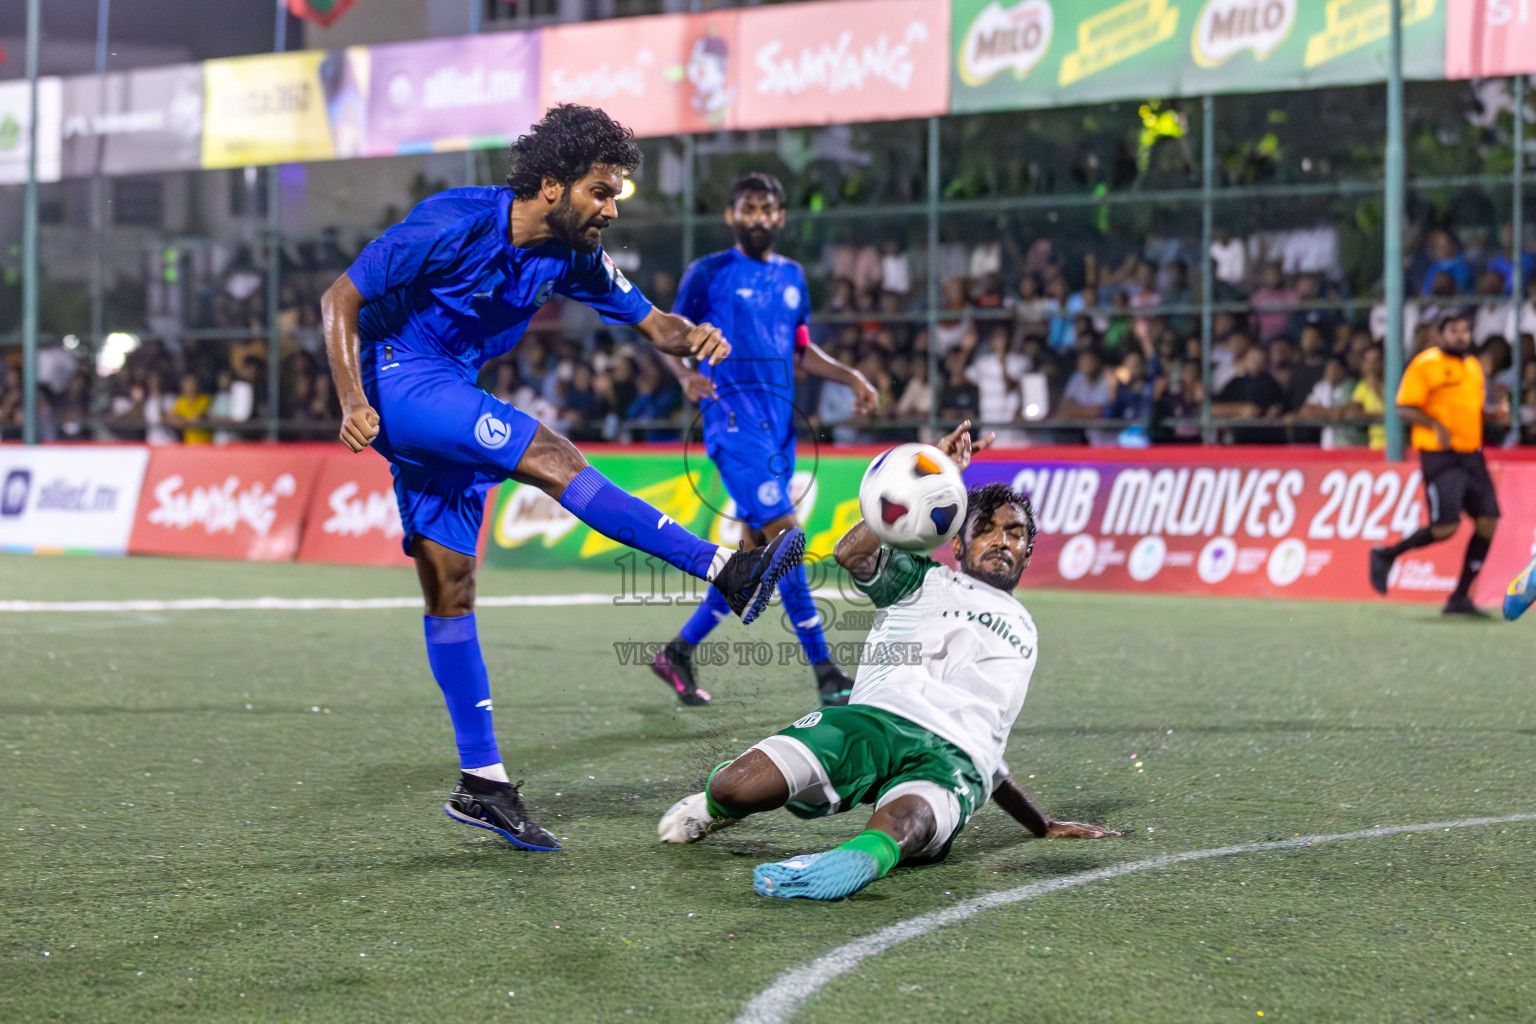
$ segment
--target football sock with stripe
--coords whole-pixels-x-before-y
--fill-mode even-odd
[[[711,579],[732,553],[728,550],[700,539],[649,504],[617,487],[595,468],[588,466],[572,479],[559,499],[559,503],[584,523],[608,538],[662,559],[680,570],[705,580]]]
[[[871,829],[867,829],[853,839],[834,848],[838,850],[853,850],[867,854],[875,859],[878,869],[878,877],[882,877],[895,867],[900,859],[900,847],[894,838],[882,831]]]
[[[1476,578],[1480,572],[1490,548],[1491,540],[1474,534],[1467,544],[1463,566],[1453,598],[1465,598],[1470,596],[1470,591]]]
[[[429,665],[443,694],[453,726],[462,769],[495,781],[506,781],[504,770],[497,780],[493,769],[499,769],[501,760],[492,722],[492,705],[487,671],[478,642],[475,615],[456,617],[423,616]]]
[[[679,638],[691,647],[699,644],[719,622],[731,616],[730,608],[724,596],[712,587],[705,590],[702,604],[698,606],[680,631]]]
[[[787,616],[796,633],[808,661],[812,664],[831,661],[831,652],[826,640],[819,611],[811,594],[803,564],[799,564],[782,576],[779,582],[779,593]]]

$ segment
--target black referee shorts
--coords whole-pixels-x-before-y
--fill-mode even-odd
[[[1421,466],[1431,525],[1457,525],[1463,511],[1474,518],[1498,517],[1500,512],[1496,494],[1481,450],[1472,453],[1421,451]]]

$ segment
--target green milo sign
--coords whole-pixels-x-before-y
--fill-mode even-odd
[[[633,493],[696,534],[734,548],[744,528],[733,516],[734,508],[716,470],[699,449],[589,455],[589,461],[617,485]],[[501,567],[569,567],[575,565],[608,566],[629,549],[593,531],[538,489],[510,482],[501,486],[495,499],[486,557],[488,564]],[[807,560],[829,557],[838,538],[860,518],[856,493],[869,459],[860,457],[810,455],[803,451],[790,490],[808,539]]]
[[[956,113],[1062,106],[1175,95],[1284,90],[1380,81],[1386,78],[1390,0],[1018,0],[953,0],[951,111]],[[1402,0],[1404,74],[1409,78],[1444,78],[1445,0]]]

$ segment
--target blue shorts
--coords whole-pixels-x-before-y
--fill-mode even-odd
[[[736,504],[736,517],[751,527],[760,528],[772,521],[794,513],[796,509],[789,492],[794,473],[796,453],[792,439],[787,448],[779,449],[755,446],[711,446],[708,453],[718,469],[727,492]]]
[[[415,537],[420,536],[463,554],[476,555],[487,491],[512,475],[540,425],[536,419],[478,388],[461,367],[447,360],[401,353],[387,363],[380,359],[364,384],[367,395],[380,417],[380,432],[373,446],[391,462],[395,491],[404,528],[403,547],[408,556]]]

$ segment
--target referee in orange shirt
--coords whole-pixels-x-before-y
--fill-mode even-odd
[[[1405,552],[1446,540],[1456,532],[1463,510],[1474,519],[1475,533],[1468,543],[1459,582],[1443,609],[1443,614],[1488,618],[1471,600],[1470,590],[1486,558],[1500,513],[1497,498],[1482,452],[1485,381],[1480,361],[1472,354],[1472,320],[1465,311],[1446,314],[1439,322],[1440,345],[1419,353],[1405,369],[1396,398],[1396,413],[1412,427],[1411,443],[1419,452],[1430,523],[1392,546],[1372,548],[1369,563],[1370,584],[1378,593],[1386,595],[1390,570],[1395,560]]]

